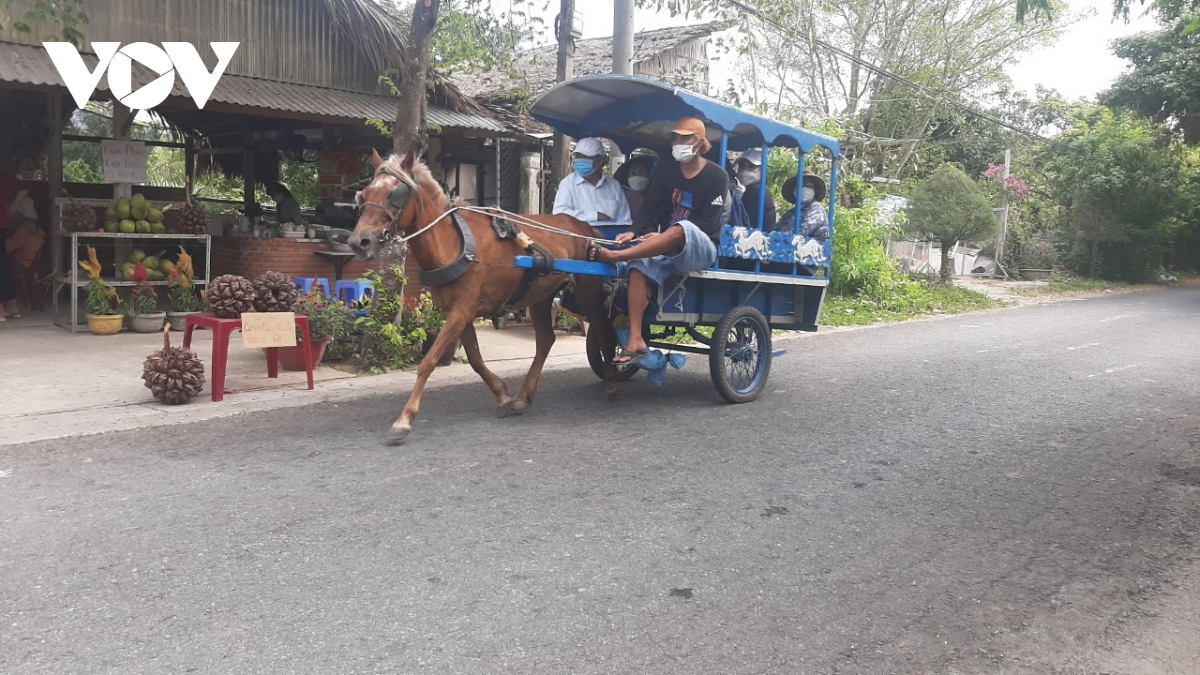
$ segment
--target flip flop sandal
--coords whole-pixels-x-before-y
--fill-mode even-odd
[[[614,359],[613,365],[619,369],[623,369],[636,364],[648,358],[648,350],[632,351],[620,350]],[[627,360],[616,360],[623,357]]]

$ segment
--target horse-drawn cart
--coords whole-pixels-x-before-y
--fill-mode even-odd
[[[662,328],[647,334],[649,348],[708,355],[713,386],[731,404],[754,401],[767,383],[773,356],[784,353],[772,349],[772,329],[815,331],[829,281],[839,145],[831,138],[764,118],[660,82],[622,75],[601,75],[576,79],[557,86],[539,98],[531,110],[534,117],[572,138],[604,137],[629,156],[638,147],[652,150],[662,157],[670,157],[670,133],[674,120],[688,116],[703,118],[715,152],[709,158],[725,169],[729,152],[760,148],[766,158],[771,147],[791,149],[797,162],[797,175],[804,175],[806,160],[814,151],[827,153],[829,176],[828,238],[812,239],[799,235],[800,208],[796,208],[796,227],[786,232],[770,231],[772,223],[756,223],[754,227],[723,226],[717,261],[711,268],[673,277],[656,289],[647,316],[647,324]],[[554,270],[577,275],[591,275],[620,280],[626,273],[623,265],[568,259],[554,260]],[[602,380],[607,366],[594,326],[588,337],[588,361]],[[628,227],[593,224],[605,239],[610,240]],[[517,256],[514,265],[528,269],[537,264],[532,256]],[[683,332],[697,344],[676,344],[670,341]],[[639,368],[631,366],[620,371],[620,379],[632,377]],[[761,184],[768,185],[768,161],[762,161]],[[764,213],[761,200],[756,213]],[[711,336],[701,329],[712,328]],[[758,198],[765,201],[765,189]]]

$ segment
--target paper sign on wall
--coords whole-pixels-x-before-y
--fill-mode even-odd
[[[104,166],[104,177],[106,183],[134,183],[143,184],[149,182],[147,170],[147,157],[145,144],[139,141],[105,140],[101,142]]]
[[[244,348],[263,348],[296,346],[295,319],[295,314],[291,312],[249,312],[241,314],[242,328],[242,340]]]

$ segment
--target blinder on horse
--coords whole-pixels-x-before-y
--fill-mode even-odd
[[[395,209],[394,213],[383,204],[372,202],[366,202],[361,190],[355,193],[355,204],[361,216],[367,207],[379,208],[390,216],[388,225],[384,234],[385,238],[395,237],[395,230],[400,216],[413,197],[413,186],[399,176],[388,172],[384,172],[397,179],[397,185],[388,195],[388,205]]]

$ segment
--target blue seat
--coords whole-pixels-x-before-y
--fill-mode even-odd
[[[340,280],[336,281],[334,291],[334,297],[347,303],[351,303],[356,302],[362,298],[372,296],[374,292],[372,283],[369,281],[361,280]]]
[[[326,296],[331,296],[329,281],[325,278],[303,278],[297,277],[293,279],[302,293],[307,294],[311,293],[313,287],[318,286],[322,287]]]

